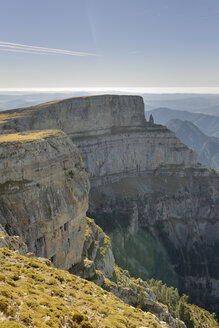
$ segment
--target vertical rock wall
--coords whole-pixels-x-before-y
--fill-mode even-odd
[[[61,131],[42,131],[28,133],[4,135],[0,136],[0,222],[9,233],[21,236],[28,246],[28,250],[34,252],[37,256],[48,257],[58,267],[66,269],[70,268],[73,264],[80,261],[84,242],[85,228],[85,218],[88,205],[88,200],[89,182],[83,166],[82,160],[78,151],[69,138]]]

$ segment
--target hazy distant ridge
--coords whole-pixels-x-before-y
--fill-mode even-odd
[[[152,114],[156,123],[163,124],[165,125],[169,120],[175,119],[186,120],[190,121],[196,125],[202,132],[209,136],[212,136],[219,137],[219,116],[208,115],[204,114],[197,113],[193,113],[186,111],[173,110],[173,109],[161,107],[162,108],[158,108],[151,111],[147,111],[146,114],[146,118],[147,118]]]
[[[179,139],[188,146],[193,149],[198,153],[198,160],[209,167],[219,170],[219,138],[215,137],[210,137],[206,135],[195,125],[189,121],[184,121],[177,119],[172,119],[165,124],[170,130],[174,131]]]

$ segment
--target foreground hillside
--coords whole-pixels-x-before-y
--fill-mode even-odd
[[[68,327],[81,327],[85,328],[98,327],[103,327],[107,328],[116,327],[120,328],[127,327],[133,328],[138,327],[151,327],[155,328],[168,327],[164,322],[162,323],[151,314],[130,306],[124,303],[112,294],[102,289],[95,284],[80,278],[65,271],[56,269],[50,266],[48,261],[41,261],[34,258],[28,258],[14,253],[5,248],[0,250],[0,262],[1,266],[0,273],[0,327],[11,327],[15,328],[28,327],[51,328]]]
[[[20,328],[24,327],[55,328],[65,327],[84,328],[100,327],[111,328],[115,327],[119,328],[128,327],[132,328],[143,327],[155,328],[170,327],[167,323],[158,320],[154,315],[149,312],[143,312],[140,308],[135,308],[124,303],[118,298],[93,283],[80,278],[65,271],[56,269],[50,266],[50,262],[45,259],[37,259],[33,257],[28,258],[17,254],[6,248],[0,248],[0,328]],[[214,328],[218,326],[216,319],[206,311],[199,308],[192,309],[187,303],[182,303],[179,309],[181,315],[187,316],[191,324],[186,327]],[[185,327],[179,320],[177,327]],[[159,289],[156,285],[156,291]]]

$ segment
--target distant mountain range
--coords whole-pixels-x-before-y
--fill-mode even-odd
[[[199,161],[209,167],[214,169],[219,170],[219,117],[217,116],[201,114],[202,113],[192,113],[187,111],[183,111],[175,110],[167,108],[158,108],[151,111],[146,111],[146,115],[147,121],[152,113],[155,123],[166,125],[170,130],[174,131],[179,139],[185,144],[197,152]]]
[[[219,94],[153,94],[137,93],[142,96],[144,100],[146,109],[151,110],[161,107],[173,108],[176,110],[188,110],[189,112],[193,112],[214,115],[219,116]],[[13,109],[21,107],[35,105],[39,103],[64,98],[102,94],[106,93],[108,91],[88,91],[83,90],[79,91],[68,91],[58,92],[50,91],[38,92],[12,91],[4,92],[0,90],[0,110]],[[116,94],[122,94],[116,90],[109,93]],[[125,92],[127,94],[133,94],[129,92]]]
[[[165,125],[169,120],[176,119],[185,120],[189,121],[193,123],[205,134],[209,136],[219,137],[219,116],[216,116],[199,113],[194,113],[186,111],[175,110],[168,108],[160,107],[162,108],[158,108],[151,111],[146,111],[146,117],[148,121],[150,114],[152,114],[154,118],[155,123],[157,123]]]
[[[199,161],[209,167],[219,170],[219,138],[215,137],[210,137],[206,135],[195,125],[189,121],[184,121],[177,119],[172,119],[165,124],[170,130],[174,131],[179,139],[184,143],[197,152]]]
[[[38,104],[41,102],[45,102],[59,99],[64,98],[83,96],[86,96],[90,94],[87,92],[78,92],[70,93],[72,92],[60,93],[51,92],[33,93],[23,93],[21,92],[5,94],[0,92],[0,111],[4,111],[5,110],[26,107]]]
[[[199,113],[207,114],[219,116],[219,95],[215,94],[207,95],[209,94],[199,94],[201,95],[193,94],[156,94],[152,95],[148,94],[143,94],[145,105],[147,110],[152,110],[156,108],[162,107],[173,108],[176,110],[180,110]]]

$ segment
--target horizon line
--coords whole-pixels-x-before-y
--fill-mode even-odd
[[[26,93],[32,92],[53,93],[62,92],[66,93],[75,92],[110,92],[108,91],[115,92],[137,93],[172,94],[181,94],[185,93],[192,94],[219,94],[219,87],[83,87],[49,88],[39,88],[0,88],[0,93],[9,92],[22,92]]]

